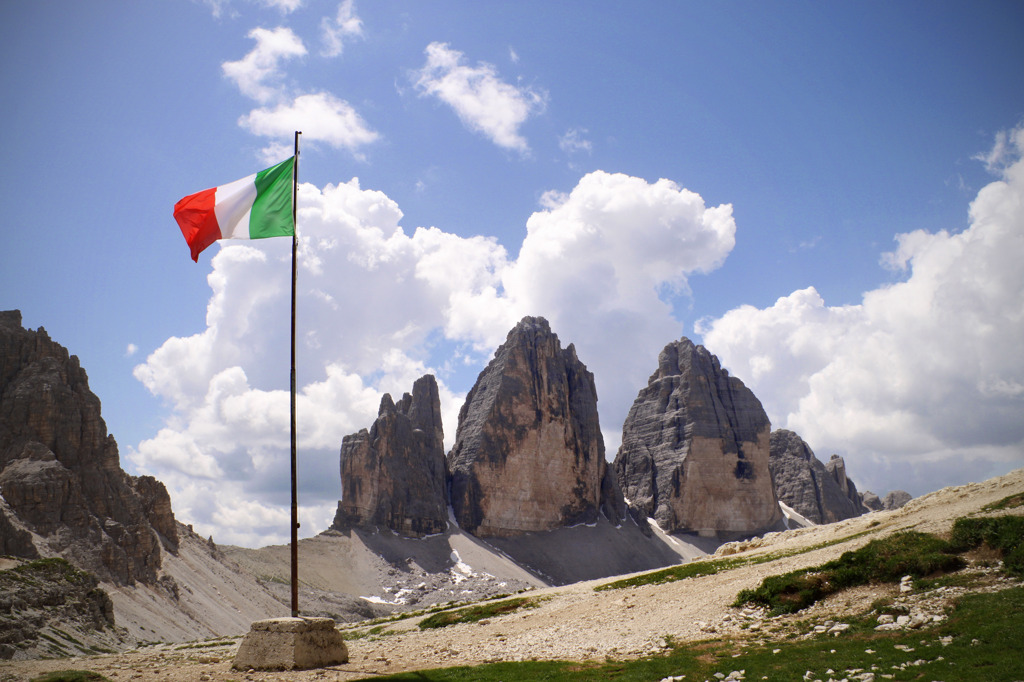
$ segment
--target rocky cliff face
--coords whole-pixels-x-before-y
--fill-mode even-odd
[[[82,653],[92,653],[77,639],[61,633],[73,632],[84,638],[95,633],[102,633],[105,646],[122,644],[122,637],[114,627],[114,609],[109,595],[99,587],[97,578],[91,574],[80,571],[64,560],[55,558],[32,561],[0,571],[0,611],[5,632],[0,637],[0,659],[27,658],[38,656],[61,657]]]
[[[43,328],[33,332],[22,328],[20,311],[0,312],[0,532],[0,547],[21,557],[60,556],[102,578],[120,584],[155,583],[161,563],[161,546],[174,553],[178,541],[169,499],[165,487],[153,478],[131,478],[120,467],[117,445],[101,417],[99,399],[89,390],[87,377],[76,356],[51,340]]]
[[[769,419],[753,393],[721,367],[717,357],[685,338],[667,345],[658,357],[658,368],[635,401],[624,424],[622,443],[614,462],[619,484],[630,505],[653,517],[665,531],[695,531],[705,535],[754,533],[776,526],[782,518],[769,471]]]
[[[834,454],[831,469],[821,462],[802,438],[792,431],[781,429],[770,433],[770,468],[778,498],[806,518],[818,524],[829,523],[860,515],[866,511],[860,503],[859,495],[856,504],[850,496],[850,491],[857,489],[845,474],[845,464],[840,457]],[[837,478],[841,475],[843,480],[842,485]]]
[[[525,532],[550,530],[567,525],[595,521],[603,507],[608,518],[620,518],[624,511],[621,495],[607,465],[596,406],[597,398],[593,376],[578,358],[573,344],[564,349],[544,318],[526,317],[511,331],[469,393],[460,413],[455,445],[448,456],[453,511],[461,527],[477,536],[511,536]]]
[[[845,462],[841,456],[833,454],[825,465],[826,469],[854,510],[854,515],[858,515],[868,512],[867,508],[863,505],[861,496],[852,480],[847,476],[846,471]]]
[[[384,527],[409,536],[417,537],[444,531],[448,526],[446,468],[438,388],[434,376],[427,375],[414,382],[412,394],[406,393],[396,406],[389,394],[383,396],[376,421],[369,430],[364,429],[343,439],[341,450],[342,496],[333,526],[340,530],[356,527],[369,528]]]

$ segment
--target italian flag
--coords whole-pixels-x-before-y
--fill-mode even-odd
[[[174,205],[174,216],[190,248],[192,259],[198,263],[198,255],[211,244],[220,239],[254,239],[283,236],[294,236],[293,197],[295,156],[243,179],[184,197]]]

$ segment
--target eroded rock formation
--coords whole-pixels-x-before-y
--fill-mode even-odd
[[[0,496],[0,546],[21,557],[60,556],[106,580],[121,584],[156,583],[161,562],[161,547],[176,552],[178,539],[166,489],[156,479],[129,477],[120,467],[117,445],[100,415],[100,401],[89,389],[87,377],[77,357],[50,339],[43,328],[33,332],[22,328],[20,311],[0,312]]]
[[[621,495],[607,465],[597,410],[597,398],[593,376],[578,358],[573,344],[564,349],[544,318],[527,316],[512,330],[478,378],[460,412],[455,445],[448,456],[453,511],[462,528],[479,536],[510,536],[529,531],[543,531],[596,520],[603,507],[608,518],[621,518],[624,510]]]
[[[867,508],[863,505],[860,494],[857,490],[856,486],[846,473],[846,467],[844,459],[839,454],[833,454],[825,465],[826,469],[832,477],[841,492],[849,502],[854,510],[854,515],[859,515],[867,512]]]
[[[341,450],[342,496],[333,526],[340,530],[354,527],[387,528],[413,537],[442,532],[448,525],[446,469],[439,395],[436,380],[431,374],[415,381],[411,395],[407,392],[396,405],[388,393],[382,398],[377,419],[369,430],[364,429],[343,439]]]
[[[891,510],[900,508],[913,498],[908,492],[901,490],[894,490],[887,493],[884,499],[871,491],[867,490],[861,493],[861,501],[866,508],[871,511]]]
[[[658,368],[635,401],[624,424],[622,443],[614,462],[620,488],[631,506],[654,518],[665,531],[695,531],[704,535],[725,534],[751,534],[774,527],[782,518],[769,471],[769,420],[759,401],[745,385],[722,368],[716,356],[685,338],[667,345],[658,357]]]
[[[913,498],[908,492],[901,490],[893,490],[886,494],[885,498],[883,498],[883,505],[886,510],[891,510],[900,508],[909,502]]]
[[[857,496],[856,504],[850,496],[850,491],[856,491],[856,487],[845,474],[845,464],[838,455],[833,455],[830,468],[816,458],[812,450],[797,433],[780,428],[770,434],[770,469],[779,499],[809,520],[819,524],[833,522],[863,514],[866,510]],[[843,481],[841,485],[838,479],[839,475]]]
[[[64,641],[53,637],[60,632],[75,631],[107,631],[114,636],[114,609],[109,595],[102,589],[94,575],[77,569],[64,560],[55,558],[32,561],[7,570],[0,571],[0,613],[4,613],[3,634],[0,638],[0,659],[10,659],[39,644],[48,644],[50,656],[68,656],[68,650],[82,649],[81,644],[64,635]]]

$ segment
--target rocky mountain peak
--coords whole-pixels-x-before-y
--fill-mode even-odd
[[[443,531],[448,525],[446,469],[438,387],[433,375],[425,375],[414,383],[412,393],[405,393],[397,405],[387,392],[382,397],[377,418],[371,428],[344,437],[341,449],[342,496],[333,525],[336,529],[384,527],[409,536],[420,536]]]
[[[775,526],[782,518],[768,468],[770,422],[759,401],[740,380],[730,376],[713,354],[685,337],[666,346],[658,356],[658,367],[636,399],[624,423],[622,443],[614,462],[620,488],[631,505],[656,520],[665,531],[695,531],[705,535],[755,533]]]
[[[579,359],[572,344],[564,350],[544,317],[525,317],[512,329],[470,391],[460,413],[455,445],[448,456],[453,510],[461,527],[479,536],[508,536],[595,520],[604,504],[609,517],[622,516],[621,495],[608,471],[598,417],[596,388],[592,374]]]
[[[161,563],[161,547],[176,552],[178,540],[167,489],[154,479],[129,477],[120,467],[117,445],[100,415],[100,401],[89,389],[87,377],[77,358],[51,339],[42,327],[35,331],[22,328],[22,314],[17,310],[0,312],[0,542],[0,547],[20,557],[60,556],[106,580],[121,584],[155,583]]]
[[[851,495],[856,495],[856,487],[846,474],[845,463],[840,456],[834,454],[827,465],[818,460],[806,442],[797,433],[784,429],[771,432],[770,441],[770,468],[779,499],[809,520],[819,524],[833,522],[860,515],[866,511],[858,495],[855,500]]]

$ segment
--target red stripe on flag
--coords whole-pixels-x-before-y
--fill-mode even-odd
[[[198,263],[198,255],[206,248],[221,238],[221,231],[214,211],[216,188],[212,188],[184,197],[175,204],[173,215],[179,226],[190,248],[192,259]]]

